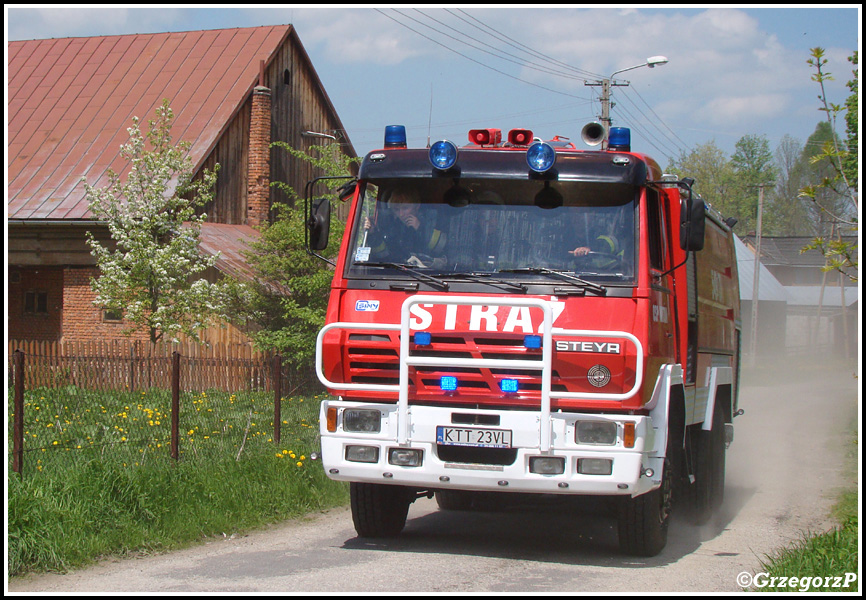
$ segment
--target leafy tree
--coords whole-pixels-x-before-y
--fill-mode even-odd
[[[255,274],[253,282],[232,284],[233,317],[255,327],[251,334],[258,347],[279,351],[287,362],[300,369],[311,366],[315,355],[315,338],[324,323],[333,271],[328,264],[308,254],[304,246],[305,224],[299,194],[285,182],[272,182],[288,195],[289,203],[275,203],[275,222],[262,226],[260,239],[252,244],[246,257]],[[340,152],[337,143],[312,147],[309,154],[295,149],[283,142],[276,142],[271,145],[288,152],[296,159],[310,163],[321,176],[348,176],[351,161]],[[331,258],[337,255],[345,226],[332,210],[329,244],[321,255]],[[346,182],[337,180],[329,184],[332,188]]]
[[[800,190],[806,183],[809,166],[803,157],[803,145],[793,137],[786,134],[775,151],[776,183],[774,192],[767,202],[763,217],[764,230],[767,235],[798,236],[816,235],[816,223],[810,211],[811,204],[805,203],[799,194]]]
[[[815,68],[816,73],[811,78],[820,85],[821,93],[818,97],[822,105],[818,110],[826,113],[826,124],[822,124],[829,128],[829,139],[821,144],[820,149],[809,159],[813,165],[820,164],[828,170],[819,183],[805,186],[801,191],[801,195],[815,203],[833,224],[836,232],[841,236],[841,231],[845,229],[852,232],[856,231],[858,203],[844,166],[853,153],[842,146],[834,132],[837,115],[842,110],[841,106],[828,102],[823,82],[833,79],[832,75],[823,69],[828,63],[822,48],[813,48],[807,64]],[[839,236],[835,239],[819,236],[802,250],[819,249],[827,259],[825,270],[838,270],[853,280],[857,279],[855,272],[858,263],[856,244],[843,242]],[[849,110],[857,107],[857,99],[849,97]],[[856,65],[857,57],[856,52],[851,61]]]
[[[703,199],[725,216],[734,216],[740,218],[736,211],[736,207],[730,200],[732,191],[735,185],[735,174],[729,157],[711,140],[709,143],[699,145],[689,153],[681,153],[679,157],[668,165],[666,172],[675,174],[681,177],[691,177],[696,180],[695,191],[701,195]]]
[[[848,81],[847,85],[851,93],[846,100],[846,137],[847,152],[843,160],[843,168],[849,185],[855,190],[859,189],[859,167],[858,162],[859,148],[859,71],[856,67],[852,72],[854,76],[853,80]],[[858,52],[855,51],[848,59],[854,66],[858,67]]]
[[[219,286],[199,277],[205,270],[215,264],[217,257],[203,257],[198,250],[201,223],[207,218],[205,214],[195,215],[196,209],[212,199],[217,172],[204,171],[201,180],[193,180],[193,164],[188,155],[189,143],[172,144],[170,132],[174,115],[166,99],[156,111],[156,119],[149,121],[150,130],[145,137],[139,127],[139,119],[134,116],[128,142],[121,147],[121,155],[132,164],[125,182],[115,172],[109,170],[109,184],[103,188],[94,188],[82,177],[91,213],[106,224],[116,245],[113,250],[103,246],[88,232],[88,241],[100,271],[99,277],[91,280],[91,286],[96,295],[95,304],[106,309],[123,312],[130,325],[124,332],[130,334],[141,329],[148,330],[151,343],[183,333],[195,340],[211,318],[221,318]]]
[[[737,217],[740,222],[743,231],[751,231],[756,228],[759,192],[759,187],[765,186],[765,207],[772,203],[768,198],[768,194],[772,191],[776,175],[776,170],[768,141],[765,136],[745,135],[735,144],[735,151],[731,159],[731,165],[735,174],[735,185],[732,191],[729,201],[734,207],[733,215]]]

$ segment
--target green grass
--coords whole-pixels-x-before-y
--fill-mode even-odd
[[[319,464],[308,460],[311,452],[318,450],[318,397],[283,398],[281,444],[273,443],[273,396],[268,394],[211,392],[183,395],[181,403],[180,461],[174,462],[169,455],[169,394],[157,390],[133,393],[88,392],[72,388],[30,391],[25,398],[25,452],[23,476],[8,472],[8,573],[13,576],[30,572],[65,571],[83,566],[103,556],[171,550],[214,536],[230,535],[347,502],[346,487],[327,478]]]

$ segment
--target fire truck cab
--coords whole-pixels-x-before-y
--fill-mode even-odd
[[[489,493],[562,494],[608,496],[617,504],[619,543],[627,554],[656,555],[665,546],[673,498],[678,493],[698,521],[706,520],[724,497],[725,448],[732,440],[737,404],[740,340],[739,292],[731,228],[692,191],[693,182],[664,175],[653,158],[631,151],[626,129],[612,128],[606,150],[579,150],[566,140],[539,141],[529,129],[510,130],[504,142],[498,129],[471,130],[466,147],[443,141],[423,149],[407,149],[403,128],[388,126],[384,147],[365,156],[353,188],[345,235],[336,263],[325,325],[317,338],[318,378],[336,398],[321,403],[322,464],[331,478],[350,482],[354,527],[361,537],[393,536],[403,529],[411,501],[434,493],[442,509],[465,509]],[[321,250],[326,243],[324,202],[309,207],[310,251]]]

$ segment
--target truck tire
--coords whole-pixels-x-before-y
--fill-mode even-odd
[[[350,494],[352,517],[356,531],[360,537],[378,538],[383,537],[392,537],[398,535],[405,526],[409,506],[412,501],[413,496],[410,490],[401,486],[351,482],[350,487]]]
[[[626,497],[620,500],[618,523],[619,547],[625,554],[648,557],[658,555],[666,545],[671,515],[674,480],[670,459],[666,459],[664,464],[661,485],[657,489],[635,497]]]
[[[708,522],[713,513],[721,506],[724,498],[725,476],[725,459],[726,449],[723,411],[721,405],[716,405],[714,410],[712,427],[709,431],[701,430],[697,433],[697,447],[695,469],[693,519],[696,524],[700,525]]]

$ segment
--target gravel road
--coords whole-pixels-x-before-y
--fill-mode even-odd
[[[193,548],[162,555],[110,560],[77,572],[23,577],[7,582],[8,592],[134,592],[143,593],[238,592],[306,593],[315,592],[475,592],[740,592],[737,574],[758,572],[765,555],[802,537],[803,531],[818,532],[833,526],[827,514],[838,489],[846,480],[841,461],[854,422],[858,422],[858,382],[849,371],[811,372],[805,367],[790,370],[774,381],[755,372],[747,373],[739,401],[746,414],[735,420],[735,440],[729,450],[725,504],[715,520],[701,528],[673,519],[667,548],[651,560],[628,557],[618,553],[615,521],[593,501],[566,506],[549,506],[542,512],[511,511],[503,513],[438,511],[434,500],[421,500],[412,505],[404,534],[395,540],[372,542],[356,538],[348,508],[337,509],[245,535],[216,539]]]

